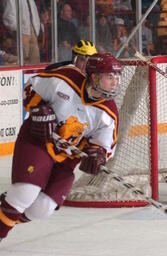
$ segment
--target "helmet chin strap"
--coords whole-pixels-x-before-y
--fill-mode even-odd
[[[98,88],[100,79],[98,74],[95,74],[95,82],[96,88]]]
[[[89,86],[88,86],[86,90],[87,90],[88,95],[89,99],[95,100],[99,100],[102,98],[100,97],[93,96],[92,90],[97,91],[93,88],[95,87]]]
[[[99,83],[100,79],[98,74],[95,74],[95,82],[88,86],[87,88],[87,92],[90,99],[94,100],[98,100],[103,98],[102,95],[102,93],[98,91]],[[97,94],[99,95],[94,95],[93,91]]]
[[[103,91],[104,90],[100,89],[100,75],[99,74],[95,74],[95,83],[92,87],[92,89],[98,93],[99,93],[99,98],[103,98]]]
[[[111,92],[113,91],[110,92],[103,90],[99,88],[94,89],[99,93],[101,94],[101,98],[110,99],[114,98],[117,94],[117,92],[115,91]]]

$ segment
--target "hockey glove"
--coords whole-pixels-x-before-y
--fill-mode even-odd
[[[44,143],[52,141],[52,132],[55,131],[56,131],[57,123],[56,117],[54,112],[51,107],[50,107],[46,105],[44,105],[40,106],[31,108],[31,114],[30,116],[31,120],[30,133],[33,138],[40,143]]]
[[[84,172],[91,174],[97,175],[99,173],[101,164],[102,165],[105,165],[106,161],[106,151],[103,147],[97,146],[93,146],[87,149],[86,149],[85,153],[89,154],[88,155],[87,157],[83,157],[80,164],[79,169],[83,171]]]

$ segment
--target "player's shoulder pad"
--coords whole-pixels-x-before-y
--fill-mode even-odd
[[[65,61],[61,62],[57,62],[50,65],[45,68],[45,71],[49,71],[62,67],[66,65],[72,64],[72,61]]]
[[[118,110],[116,104],[114,100],[108,100],[106,101],[105,101],[97,105],[97,107],[103,110],[113,118],[117,120],[118,122],[119,116]]]

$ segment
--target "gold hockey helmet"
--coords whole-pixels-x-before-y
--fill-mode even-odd
[[[97,53],[97,51],[94,43],[89,41],[84,40],[80,40],[77,44],[74,45],[73,50],[74,53],[77,54],[85,56],[90,56],[96,53]]]

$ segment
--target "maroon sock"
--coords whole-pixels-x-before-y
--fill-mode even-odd
[[[4,200],[3,200],[1,204],[0,211],[0,238],[3,238],[7,236],[9,231],[14,227],[16,221],[20,218],[21,214],[21,213],[16,210],[15,208],[10,205]]]

